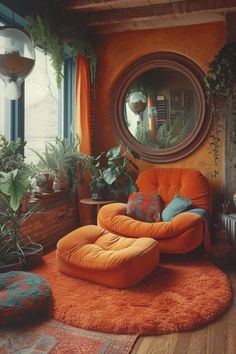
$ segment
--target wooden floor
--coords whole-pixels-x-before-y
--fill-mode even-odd
[[[232,270],[226,271],[231,280],[234,294],[233,302],[230,309],[218,319],[201,329],[190,332],[169,334],[158,336],[140,337],[136,343],[131,353],[132,354],[236,354],[236,269]]]

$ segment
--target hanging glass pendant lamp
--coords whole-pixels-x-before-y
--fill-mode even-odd
[[[32,70],[34,66],[35,62],[35,53],[34,46],[29,34],[22,29],[15,26],[4,26],[0,28],[0,78],[4,81],[5,85],[5,96],[12,100],[18,99],[20,97],[21,93],[20,87],[25,78]]]

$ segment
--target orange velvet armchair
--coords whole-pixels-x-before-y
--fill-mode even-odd
[[[156,239],[159,243],[161,253],[171,253],[175,254],[188,252],[194,249],[203,243],[207,251],[211,252],[211,241],[206,220],[203,216],[192,212],[184,212],[177,215],[169,222],[162,222],[149,223],[133,219],[126,214],[126,203],[115,203],[103,206],[98,213],[98,225],[106,230],[119,235],[129,237],[150,237]],[[172,199],[177,194],[192,200],[192,208],[199,208],[211,214],[211,193],[209,184],[206,178],[199,171],[192,169],[170,168],[161,168],[155,167],[141,172],[138,177],[136,183],[139,191],[145,193],[155,193],[160,194],[165,207]]]

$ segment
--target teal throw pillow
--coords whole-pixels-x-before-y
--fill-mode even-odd
[[[193,202],[189,199],[187,199],[179,195],[175,195],[175,196],[169,204],[163,210],[161,215],[162,217],[162,221],[170,221],[174,218],[173,217],[182,212],[185,211],[191,207],[192,203]]]

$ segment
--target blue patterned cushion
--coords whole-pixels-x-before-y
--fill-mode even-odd
[[[30,272],[12,271],[6,273],[0,274],[0,325],[5,325],[14,324],[30,319],[39,314],[48,308],[51,298],[51,290],[47,281],[43,278]]]
[[[153,222],[157,222],[161,220],[161,212],[163,208],[162,200],[160,196],[161,195],[156,194],[136,192],[136,193],[131,194],[128,199],[127,207],[126,211],[128,216],[138,220],[153,223]]]

